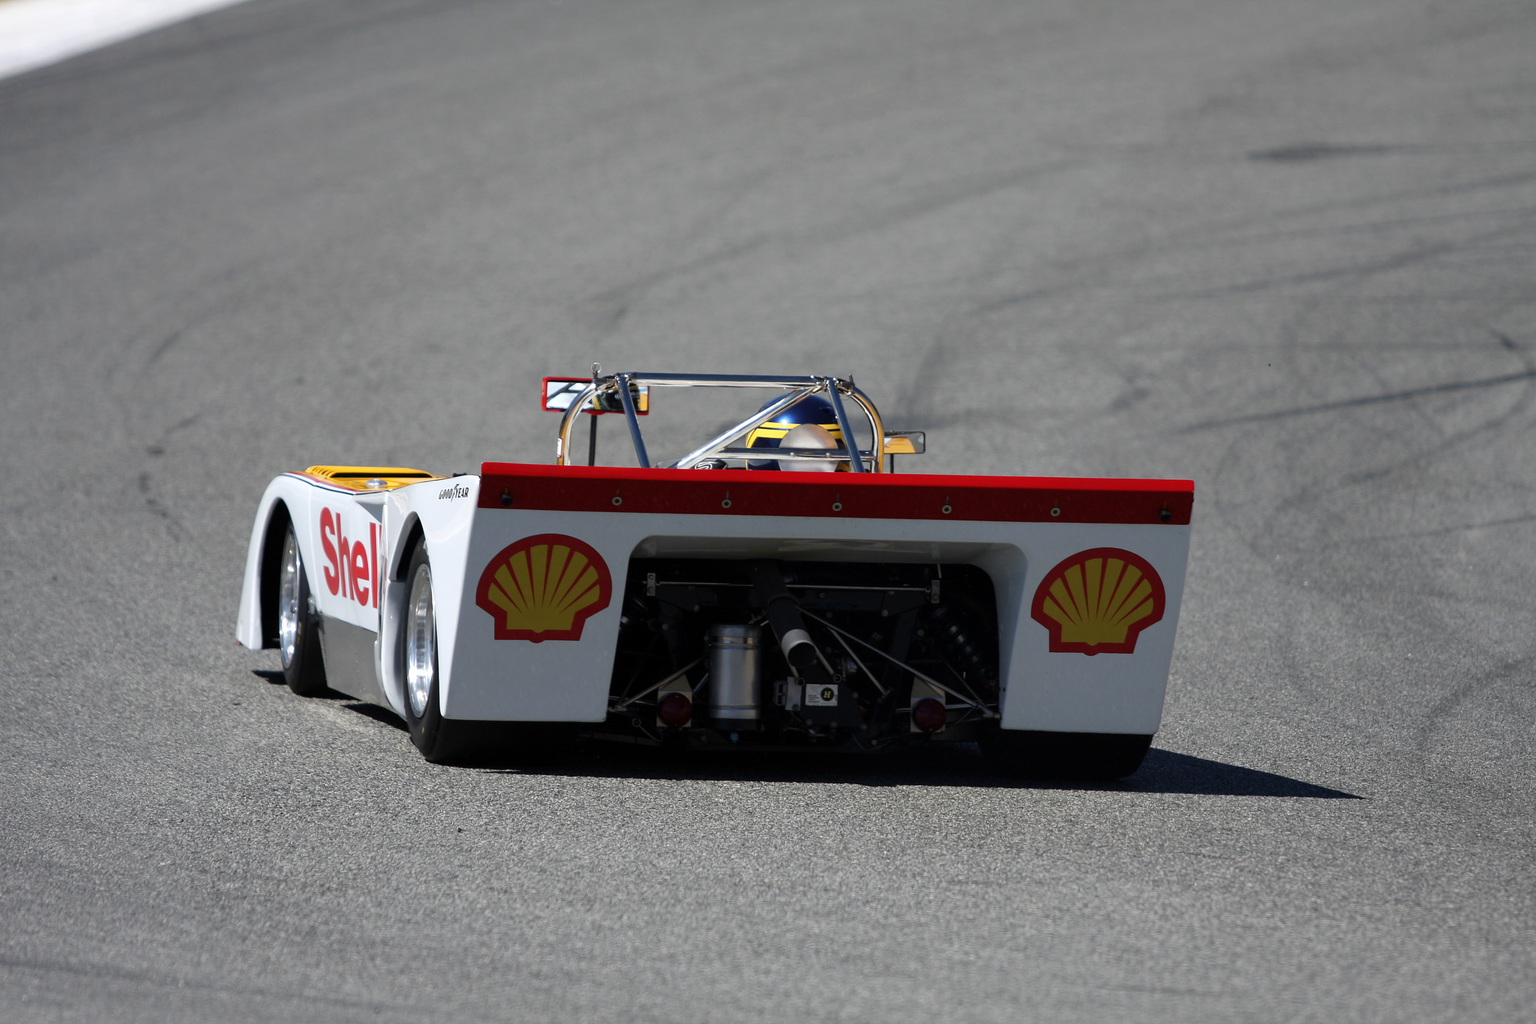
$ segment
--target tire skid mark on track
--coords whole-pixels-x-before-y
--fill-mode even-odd
[[[1480,380],[1449,382],[1383,394],[1362,396],[1288,409],[1269,411],[1200,422],[1181,428],[1180,434],[1303,416],[1389,402],[1393,402],[1458,391],[1486,388],[1504,384],[1536,380],[1536,367],[1518,372]]]
[[[0,953],[0,970],[34,973],[61,974],[96,980],[105,979],[160,989],[213,993],[257,998],[282,1003],[316,1004],[383,1011],[404,1009],[408,1004],[347,997],[323,992],[295,992],[263,987],[200,982],[149,971],[138,971],[102,964],[85,965],[63,961],[53,961],[11,956]]]
[[[1423,713],[1412,750],[1422,757],[1426,757],[1437,734],[1445,731],[1458,708],[1472,700],[1494,693],[1499,699],[1503,715],[1514,721],[1524,720],[1528,729],[1536,728],[1536,717],[1527,698],[1529,681],[1536,675],[1536,655],[1498,664],[1477,677],[1459,682]]]
[[[1423,207],[1431,198],[1526,186],[1536,182],[1536,174],[1519,174],[1422,190],[1297,206],[1264,213],[1262,217],[1240,217],[1202,222],[1192,228],[1178,221],[1172,230],[1157,234],[1152,242],[1097,252],[1090,257],[1071,258],[1059,264],[1063,269],[1110,260],[1117,261],[1186,251],[1200,253],[1227,246],[1250,246],[1269,247],[1281,240],[1335,237],[1360,233],[1374,234],[1393,229],[1409,229],[1442,224],[1454,224],[1495,217],[1505,222],[1499,231],[1519,232],[1521,227],[1508,227],[1509,220],[1536,214],[1536,207],[1525,205],[1508,208],[1408,215],[1394,213],[1384,220],[1369,220],[1339,224],[1333,216],[1341,211],[1366,210],[1375,207]],[[1271,225],[1320,217],[1326,222],[1308,227],[1280,227]],[[1258,224],[1271,226],[1256,231]]]
[[[1536,523],[1536,512],[1526,515],[1515,516],[1496,520],[1454,524],[1429,530],[1395,534],[1382,534],[1372,538],[1379,540],[1417,539],[1436,537],[1467,531],[1490,529],[1507,526],[1519,526]],[[1347,540],[1333,543],[1352,543]]]

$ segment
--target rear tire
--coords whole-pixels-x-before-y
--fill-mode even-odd
[[[424,544],[419,543],[412,554],[405,576],[409,590],[400,652],[405,718],[411,739],[426,760],[432,763],[454,763],[467,755],[484,723],[449,720],[442,716],[437,653],[437,636],[431,567]]]
[[[1154,738],[1150,735],[1066,733],[1019,730],[1000,730],[980,742],[983,757],[991,770],[1006,777],[1106,782],[1132,775],[1140,766]]]
[[[300,696],[314,696],[325,692],[328,688],[310,591],[299,546],[291,523],[286,531],[279,570],[277,607],[278,645],[284,678],[290,689]]]
[[[437,657],[437,638],[431,568],[424,544],[418,543],[409,561],[405,576],[409,589],[400,649],[400,663],[406,722],[412,741],[428,762],[444,764],[485,763],[501,762],[521,766],[549,765],[559,760],[568,752],[577,727],[567,723],[520,723],[448,719],[442,716]]]

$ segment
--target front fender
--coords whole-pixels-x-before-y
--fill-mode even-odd
[[[264,568],[267,563],[269,543],[281,543],[281,537],[274,539],[270,535],[275,518],[286,515],[289,522],[301,521],[308,507],[309,486],[291,476],[285,475],[276,478],[269,483],[258,506],[250,537],[235,631],[236,639],[241,645],[254,650],[275,647],[276,642],[268,639],[274,631],[264,620]],[[303,531],[296,531],[310,591],[315,592],[317,582],[313,576],[315,562],[303,548]]]

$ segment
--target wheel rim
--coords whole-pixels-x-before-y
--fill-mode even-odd
[[[406,684],[407,697],[413,717],[419,720],[425,715],[435,676],[435,632],[430,569],[423,564],[417,569],[410,592],[405,650]]]
[[[283,554],[279,597],[278,636],[281,659],[284,667],[291,665],[295,657],[300,625],[302,586],[302,565],[294,536],[290,531],[287,536]]]

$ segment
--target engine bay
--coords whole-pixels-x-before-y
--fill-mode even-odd
[[[917,742],[975,740],[998,719],[999,689],[996,600],[990,576],[975,565],[676,558],[635,558],[628,565],[607,722],[599,735],[637,742],[686,747],[813,748],[870,750]]]

